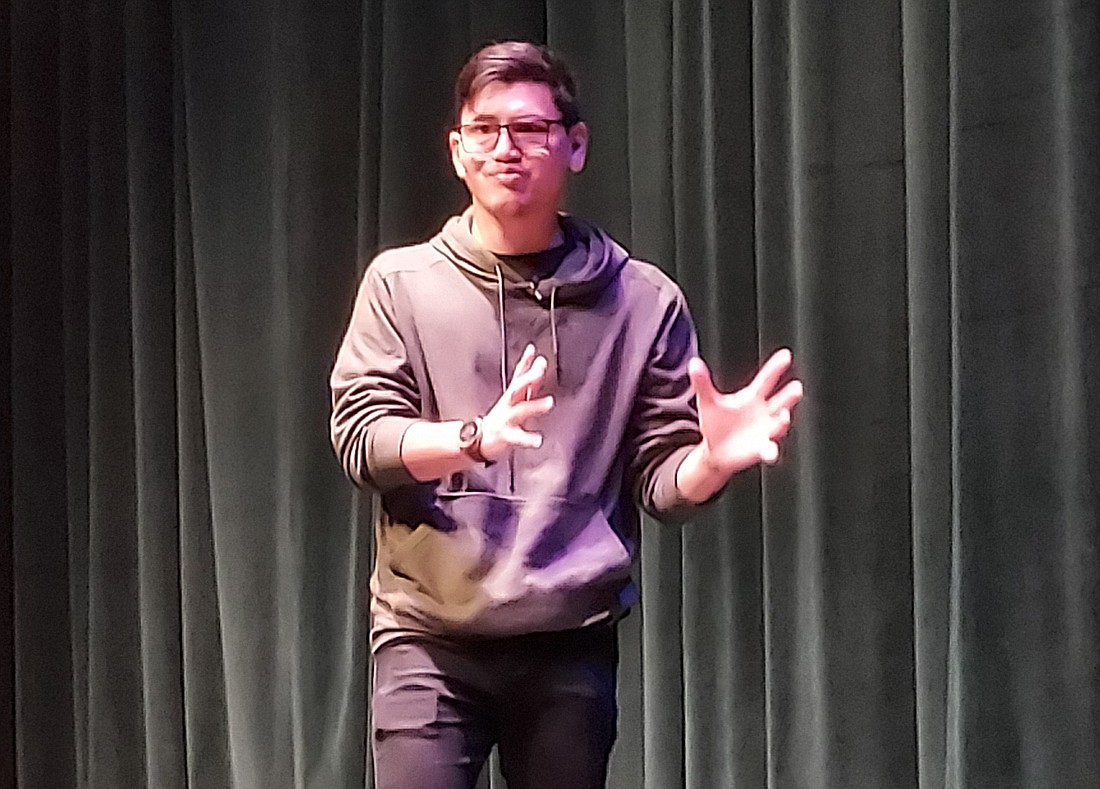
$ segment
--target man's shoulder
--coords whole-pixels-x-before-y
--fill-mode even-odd
[[[383,250],[376,255],[371,262],[368,270],[376,276],[383,278],[402,273],[412,273],[428,271],[446,259],[427,241],[393,247]]]
[[[631,256],[627,261],[622,270],[621,276],[626,287],[640,291],[639,295],[645,295],[663,301],[676,301],[684,299],[682,290],[673,278],[657,265],[646,260]]]

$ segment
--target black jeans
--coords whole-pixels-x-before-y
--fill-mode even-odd
[[[383,646],[376,655],[372,706],[376,789],[472,789],[494,743],[498,746],[502,770],[510,789],[602,789],[605,785],[609,755],[617,733],[616,677],[618,657],[616,631],[605,625],[580,630],[488,640],[403,639]]]

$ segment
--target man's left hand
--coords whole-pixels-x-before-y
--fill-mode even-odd
[[[758,463],[774,464],[779,458],[778,440],[790,430],[792,409],[803,397],[803,386],[800,380],[791,380],[776,391],[780,380],[792,363],[792,353],[786,348],[777,351],[765,362],[751,382],[741,390],[727,394],[716,389],[706,364],[699,358],[692,359],[689,366],[689,376],[697,398],[704,464],[716,472],[726,477]]]

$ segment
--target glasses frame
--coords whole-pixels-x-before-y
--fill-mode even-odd
[[[500,134],[506,130],[511,144],[525,154],[531,150],[548,149],[549,145],[549,137],[554,126],[559,125],[566,128],[563,118],[528,118],[507,123],[501,123],[486,121],[481,121],[453,126],[452,131],[458,134],[460,147],[464,153],[471,155],[489,155],[496,149],[500,142]],[[482,125],[497,126],[496,131],[492,144],[483,150],[472,150],[468,147],[464,129],[474,125]],[[547,127],[542,144],[521,145],[512,131],[512,126],[539,122],[546,123]]]

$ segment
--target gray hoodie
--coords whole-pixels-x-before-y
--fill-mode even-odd
[[[430,242],[382,252],[367,269],[332,375],[332,445],[352,481],[378,490],[382,504],[376,529],[377,559],[371,582],[373,647],[408,632],[476,637],[566,629],[618,618],[638,598],[631,576],[640,537],[637,504],[662,520],[677,520],[692,509],[675,488],[675,468],[700,437],[686,366],[696,351],[695,331],[680,288],[655,266],[634,259],[602,230],[563,215],[565,247],[558,266],[540,281],[538,261],[519,269],[480,246],[471,234],[468,213],[451,219]],[[551,362],[541,393],[555,396],[555,408],[528,426],[544,435],[541,448],[516,450],[508,460],[423,484],[411,477],[399,458],[402,434],[414,420],[466,420],[486,413],[500,397],[525,346],[530,343]]]

